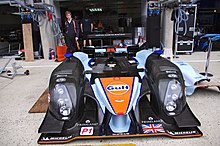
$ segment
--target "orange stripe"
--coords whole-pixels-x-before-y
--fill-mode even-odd
[[[59,140],[55,141],[38,141],[38,144],[51,144],[62,143],[66,143],[79,139],[100,139],[115,138],[131,137],[143,137],[158,136],[167,136],[173,138],[185,138],[196,137],[200,137],[203,135],[201,134],[188,135],[178,136],[174,136],[167,133],[157,133],[155,134],[141,134],[125,135],[116,135],[112,136],[114,135],[102,136],[77,136],[65,141],[63,140],[57,141]]]

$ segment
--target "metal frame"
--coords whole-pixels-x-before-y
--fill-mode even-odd
[[[3,67],[0,67],[0,77],[1,75],[1,74],[5,72],[6,70],[6,68],[12,59],[13,58],[9,58],[8,57],[8,62],[7,60]],[[3,59],[7,59],[7,58],[0,58]]]
[[[212,49],[212,43],[213,43],[211,39],[209,38],[208,42],[209,42],[207,54],[206,59],[205,67],[205,71],[201,73],[200,74],[204,76],[206,77],[204,78],[211,80],[209,78],[213,76],[213,74],[209,73],[208,70],[210,62],[210,58]]]
[[[12,49],[11,51],[11,46],[16,45],[18,45],[18,50],[15,51],[19,51],[21,48],[21,43],[19,42],[15,43],[17,42],[13,43],[14,44],[9,43],[8,52],[9,53],[11,53]]]
[[[29,70],[27,70],[24,72],[19,72],[18,70],[24,67],[20,66],[22,65],[17,65],[17,63],[15,62],[11,63],[12,68],[12,72],[11,70],[7,70],[6,68],[11,61],[11,60],[15,58],[10,57],[6,57],[1,59],[8,59],[8,60],[2,68],[0,68],[0,77],[2,77],[12,79],[17,75],[29,75]],[[3,74],[7,73],[6,74],[6,75]]]

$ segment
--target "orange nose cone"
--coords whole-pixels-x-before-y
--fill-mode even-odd
[[[123,77],[117,78],[111,77],[113,78],[100,78],[100,80],[106,93],[109,103],[112,107],[112,108],[117,115],[125,115],[127,111],[128,105],[129,107],[129,103],[131,96],[132,92],[133,77]]]

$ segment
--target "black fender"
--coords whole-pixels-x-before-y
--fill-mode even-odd
[[[50,81],[49,84],[49,88],[50,100],[48,110],[44,120],[39,130],[40,133],[61,133],[62,129],[61,127],[65,126],[65,128],[69,128],[73,126],[82,116],[84,112],[84,98],[83,96],[85,85],[86,80],[85,79],[84,68],[80,60],[75,57],[71,57],[62,62],[57,68],[55,68],[51,75]],[[70,98],[72,106],[71,113],[67,118],[68,119],[62,119],[62,116],[59,111],[57,102],[54,93],[55,87],[57,84],[65,86]],[[59,125],[54,127],[52,125]],[[48,124],[50,125],[52,126],[48,126]]]
[[[148,81],[149,87],[151,91],[150,102],[152,109],[156,115],[160,118],[166,123],[170,124],[174,124],[180,127],[191,127],[200,126],[200,122],[198,120],[194,115],[189,108],[189,107],[186,102],[185,90],[185,86],[183,76],[179,68],[174,64],[173,63],[157,54],[151,54],[148,58],[145,65],[146,69],[145,73],[147,74],[145,76]],[[172,113],[172,115],[167,111],[165,107],[166,107],[165,102],[168,97],[165,96],[168,91],[168,85],[171,80],[178,82],[179,86],[180,84],[182,94],[180,96],[175,102],[177,106],[175,107],[177,107]],[[162,84],[162,80],[163,82],[163,87]]]

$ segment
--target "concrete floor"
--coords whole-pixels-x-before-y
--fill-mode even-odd
[[[45,113],[35,114],[29,114],[28,111],[36,101],[48,85],[49,78],[52,71],[59,63],[47,60],[37,60],[34,62],[30,62],[18,61],[19,64],[30,70],[30,76],[17,76],[12,80],[0,77],[0,146],[33,146],[37,145],[37,140],[40,135],[37,132],[40,125],[44,117]],[[173,139],[166,137],[154,137],[132,138],[92,140],[79,140],[65,145],[67,145],[104,144],[131,143],[138,145],[158,146],[159,145],[167,146],[174,145],[182,146],[189,145],[195,146],[200,145],[208,146],[209,145],[216,146],[220,145],[220,95],[216,87],[208,90],[196,90],[195,94],[186,98],[191,108],[202,124],[200,128],[204,135],[203,137],[197,138],[177,139]],[[174,60],[184,60],[192,65],[197,70],[204,70],[204,66],[205,52],[197,52],[190,55],[179,55],[180,58]],[[212,52],[210,66],[210,70],[214,75],[213,82],[217,82],[220,83],[220,52]]]

